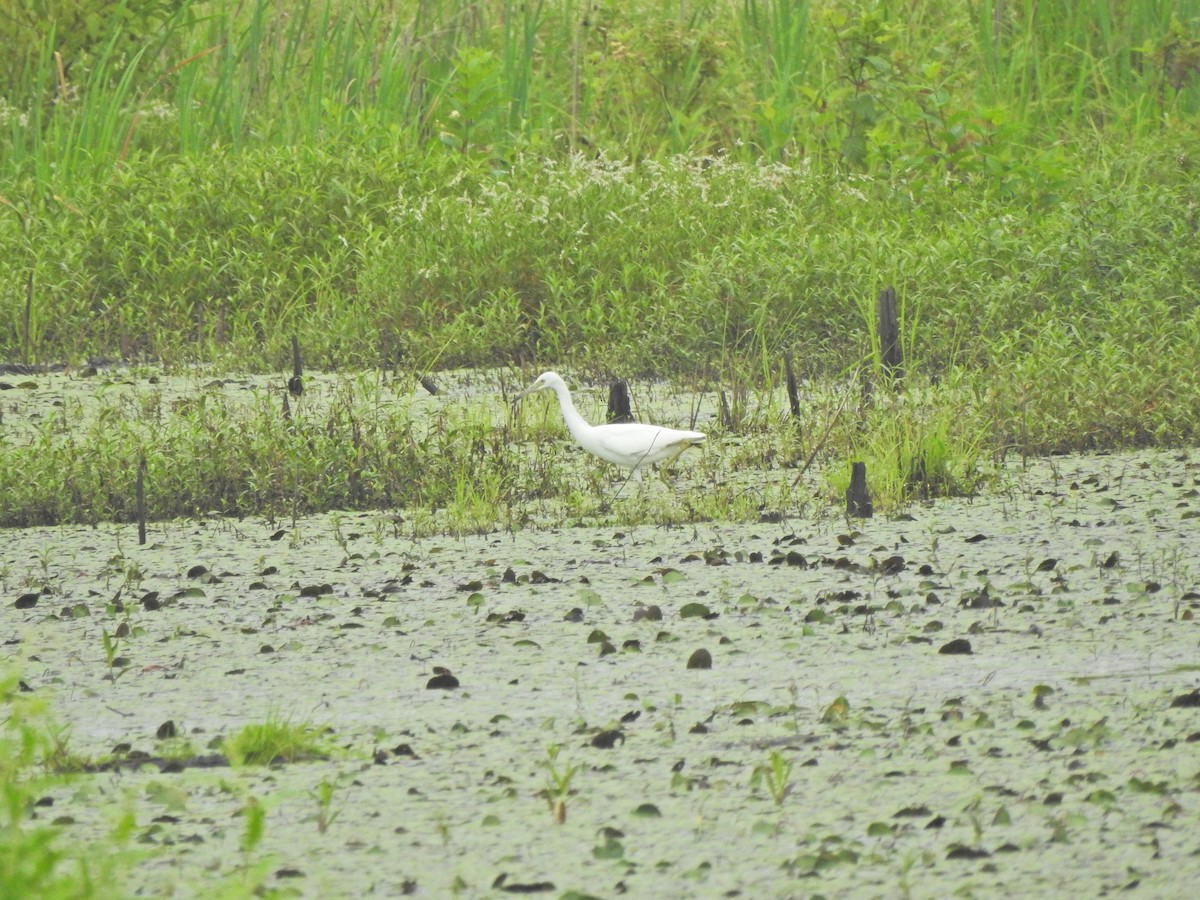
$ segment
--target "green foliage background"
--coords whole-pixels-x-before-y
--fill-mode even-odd
[[[299,334],[312,363],[330,366],[616,360],[641,370],[705,370],[726,353],[794,347],[820,368],[837,370],[862,349],[860,303],[893,282],[922,321],[912,347],[930,364],[979,359],[1009,324],[1134,298],[1176,304],[1194,280],[1193,146],[1200,98],[1200,3],[1060,3],[722,2],[621,4],[294,0],[69,0],[3,0],[0,28],[28,51],[10,60],[0,120],[0,359],[29,362],[97,357],[177,361],[228,357],[251,369],[280,366],[290,334]]]
[[[9,24],[34,20],[41,42],[6,73],[0,109],[0,363],[108,360],[279,372],[295,335],[313,368],[423,372],[454,366],[571,367],[595,376],[666,375],[699,386],[770,392],[788,351],[802,375],[836,379],[877,358],[873,303],[881,288],[897,287],[911,384],[942,386],[914,413],[862,438],[835,430],[828,453],[860,453],[875,440],[905,495],[913,471],[1019,446],[1021,453],[1196,441],[1200,352],[1197,147],[1200,88],[1200,0],[1108,0],[1096,3],[768,0],[628,3],[384,0],[124,1],[67,40],[60,24],[102,9],[97,0],[40,6],[25,0],[0,0]],[[359,429],[363,411],[350,400],[325,425],[329,444],[298,443],[288,485],[271,476],[287,449],[266,406],[212,477],[159,498],[158,514],[447,503],[480,461],[429,476],[387,440]],[[77,447],[53,433],[5,450],[12,523],[126,517],[127,492],[104,486],[145,452],[164,474],[209,426],[180,416],[119,439],[106,427]],[[487,444],[495,475],[484,506],[517,490],[504,439]],[[811,452],[759,422],[776,446],[754,462],[803,459]],[[554,494],[553,478],[524,493]]]

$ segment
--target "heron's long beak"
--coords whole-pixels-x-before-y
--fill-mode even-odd
[[[512,402],[515,404],[525,397],[541,389],[542,385],[536,381],[535,383],[526,388],[520,392],[514,397]]]

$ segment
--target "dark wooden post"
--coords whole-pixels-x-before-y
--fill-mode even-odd
[[[868,490],[866,478],[866,467],[864,462],[854,461],[852,465],[852,473],[850,485],[846,492],[847,512],[851,517],[868,518],[873,516],[873,507]]]
[[[287,383],[289,393],[298,398],[303,393],[302,364],[300,346],[295,335],[291,337],[293,372],[292,376]]]
[[[792,353],[789,349],[784,355],[784,374],[787,384],[787,405],[792,411],[792,419],[800,419],[800,394],[796,387],[796,371],[792,366]]]
[[[34,278],[33,269],[29,270],[26,283],[26,297],[22,320],[22,362],[27,365],[31,363],[31,314],[34,284]]]
[[[625,379],[617,379],[610,385],[607,410],[607,422],[612,423],[627,423],[633,421],[628,385]]]
[[[890,286],[880,293],[877,306],[878,334],[880,343],[881,363],[883,371],[895,382],[903,378],[904,373],[896,293],[894,287]]]
[[[797,384],[794,371],[792,355],[790,351],[785,354],[784,360],[785,364],[785,370],[786,386],[791,414],[793,418],[799,418],[801,410],[799,401]]]
[[[720,394],[720,422],[723,429],[729,431],[733,431],[733,416],[729,401],[725,391],[721,389]]]
[[[145,481],[147,466],[145,456],[141,455],[139,459],[136,480],[135,496],[136,514],[138,529],[138,545],[146,545],[146,516]]]

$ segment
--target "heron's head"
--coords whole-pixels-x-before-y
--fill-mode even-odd
[[[531,385],[522,391],[514,398],[514,402],[521,399],[526,396],[539,391],[549,389],[553,389],[559,384],[563,384],[562,380],[555,372],[549,371],[539,376]]]

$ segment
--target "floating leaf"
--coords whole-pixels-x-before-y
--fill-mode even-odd
[[[1200,687],[1188,693],[1179,695],[1174,698],[1169,706],[1172,708],[1196,708],[1200,707]]]
[[[972,860],[988,858],[992,855],[989,852],[981,848],[967,846],[955,843],[947,853],[947,859],[968,860]]]
[[[1112,792],[1104,789],[1098,789],[1091,792],[1085,797],[1085,801],[1107,807],[1116,805],[1117,799],[1116,795]]]
[[[184,788],[168,782],[155,780],[146,785],[145,797],[151,802],[159,805],[170,811],[182,812],[187,810],[188,793]]]
[[[959,638],[950,641],[939,649],[939,654],[950,655],[967,655],[973,652],[969,641],[965,639]]]
[[[614,837],[607,837],[603,843],[593,847],[592,853],[594,858],[602,860],[622,859],[624,855],[624,848],[622,843]]]
[[[580,601],[586,606],[599,606],[603,602],[600,594],[593,589],[585,587],[579,590],[577,595]]]
[[[1168,785],[1166,781],[1161,781],[1155,782],[1132,776],[1128,782],[1130,789],[1138,793],[1146,793],[1158,795],[1162,795],[1166,793],[1168,789]]]
[[[839,696],[824,709],[821,718],[821,722],[825,724],[841,724],[845,722],[848,717],[850,706],[845,696]]]
[[[687,662],[687,669],[711,669],[713,660],[710,652],[705,649],[701,648],[692,653]]]
[[[591,746],[600,749],[611,749],[619,742],[624,744],[625,736],[619,729],[612,729],[599,732],[591,738],[590,742]]]

